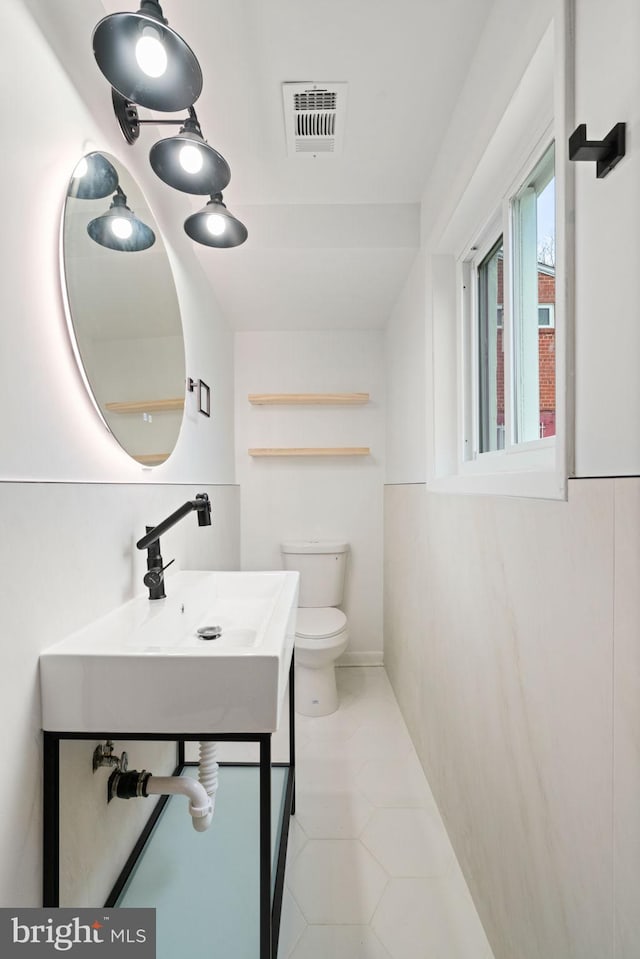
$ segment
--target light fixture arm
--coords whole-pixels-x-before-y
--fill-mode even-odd
[[[179,119],[138,119],[136,123],[141,124],[166,125],[178,125],[183,124],[187,120]]]
[[[188,124],[190,129],[202,135],[200,125],[194,109],[192,105],[189,109],[189,117],[177,119],[142,119],[138,118],[137,123],[142,124],[160,125],[164,124],[173,125],[181,125],[185,128]]]
[[[176,125],[197,133],[202,136],[201,128],[193,105],[188,108],[189,114],[188,118],[170,119],[140,119],[136,104],[122,96],[118,91],[112,88],[112,101],[115,114],[126,141],[131,145],[138,139],[141,125],[145,124],[158,125]]]

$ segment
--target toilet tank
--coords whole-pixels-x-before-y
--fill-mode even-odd
[[[282,543],[281,548],[285,570],[300,571],[299,601],[298,606],[303,607],[333,607],[342,604],[346,559],[349,548],[348,543],[335,541],[308,541],[290,541]]]

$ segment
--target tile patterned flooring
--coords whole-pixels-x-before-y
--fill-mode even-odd
[[[309,718],[297,716],[297,812],[291,823],[278,959],[493,959],[493,955],[479,920],[385,672],[381,667],[338,668],[339,710],[329,717]]]

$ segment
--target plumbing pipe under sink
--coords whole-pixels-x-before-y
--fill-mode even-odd
[[[189,810],[195,830],[202,832],[210,827],[215,809],[215,799],[218,787],[217,742],[199,742],[199,765],[198,772],[199,778],[198,782],[188,777],[151,777],[147,785],[147,793],[159,795],[170,794],[184,794],[190,799]],[[173,786],[177,781],[178,787]]]
[[[217,742],[213,741],[199,742],[199,781],[202,785],[211,801],[212,815],[215,810],[215,799],[218,787],[218,772],[219,768],[217,760]]]
[[[189,799],[189,812],[192,818],[192,824],[196,830],[202,832],[208,829],[213,817],[213,808],[211,800],[202,784],[188,777],[180,776],[170,776],[164,777],[150,776],[145,784],[145,795],[174,795],[179,794],[186,795]]]
[[[155,776],[145,771],[139,772],[135,770],[127,771],[115,770],[110,777],[108,791],[109,801],[115,797],[125,799],[158,795],[185,795],[189,800],[189,812],[192,818],[192,823],[196,831],[203,832],[209,828],[213,818],[218,781],[217,742],[200,742],[199,781],[185,776]]]

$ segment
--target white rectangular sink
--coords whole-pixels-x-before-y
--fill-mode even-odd
[[[298,592],[298,572],[236,572],[182,571],[166,578],[166,599],[150,601],[146,596],[137,597],[42,652],[39,660],[44,730],[63,732],[200,734],[222,733],[272,732],[278,727],[293,649]],[[198,628],[221,626],[220,638],[209,640],[199,637]]]

